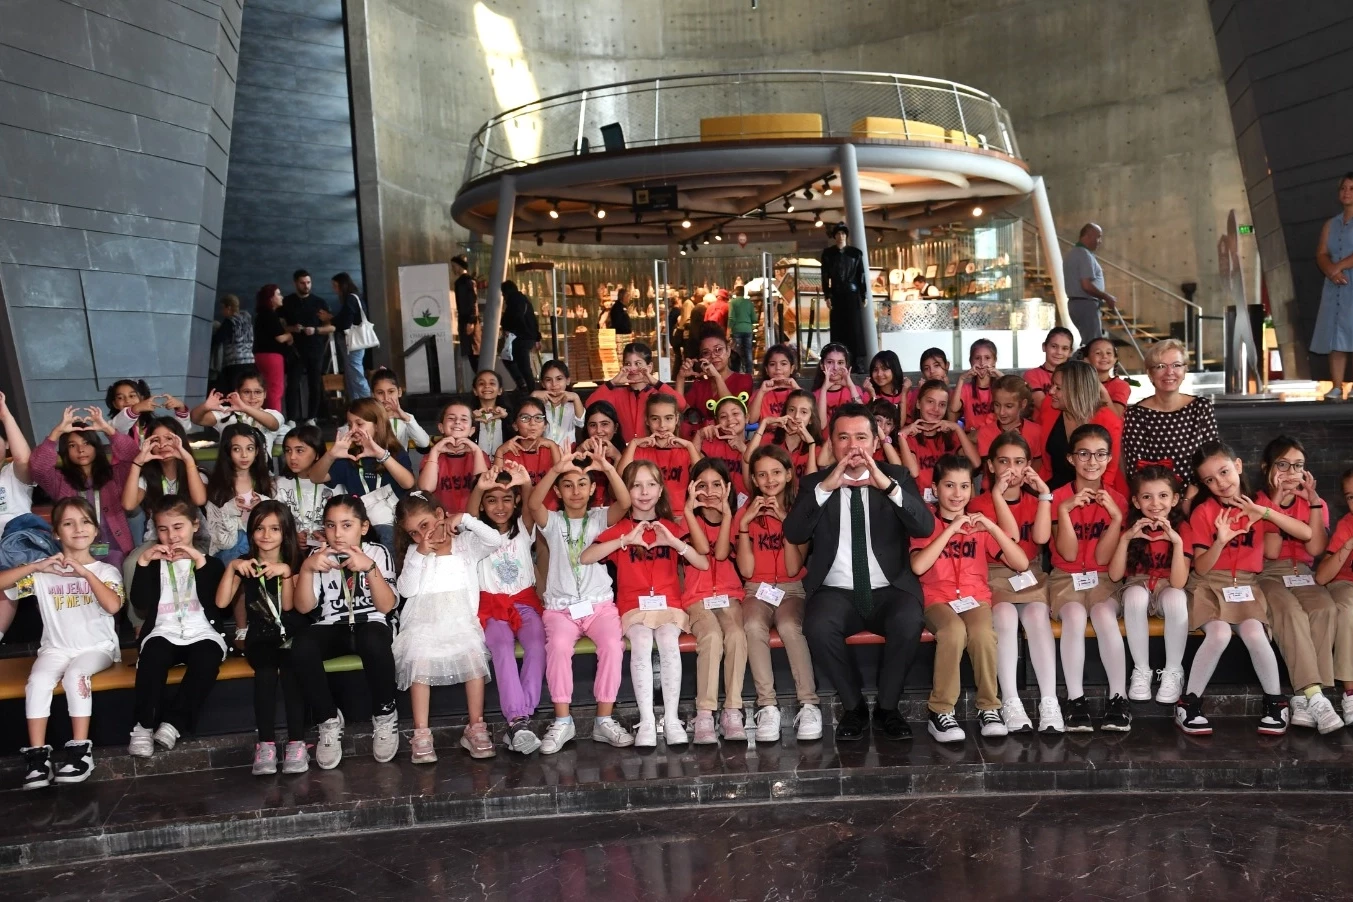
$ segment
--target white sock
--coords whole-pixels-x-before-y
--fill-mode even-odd
[[[1166,587],[1160,591],[1160,601],[1165,623],[1165,631],[1166,669],[1182,672],[1183,668],[1182,660],[1185,652],[1188,634],[1188,612],[1187,595],[1183,590],[1170,587]]]
[[[1101,661],[1106,671],[1109,687],[1109,697],[1126,696],[1126,669],[1124,642],[1119,630],[1117,616],[1118,610],[1116,601],[1111,599],[1094,605],[1090,613],[1091,619],[1095,627]]]
[[[1062,625],[1060,643],[1060,652],[1068,700],[1084,696],[1083,681],[1083,674],[1085,655],[1085,631],[1087,616],[1085,608],[1079,602],[1072,602],[1063,606],[1059,612]]]
[[[1023,625],[1029,648],[1030,658],[1039,688],[1041,698],[1055,698],[1057,694],[1055,641],[1051,630],[1049,608],[1047,604],[1040,602],[1033,602],[1021,606],[1020,619]]]
[[[1127,633],[1127,644],[1132,656],[1134,668],[1150,670],[1148,612],[1150,601],[1150,594],[1145,585],[1133,585],[1124,589],[1122,595],[1124,621]]]
[[[1276,657],[1263,624],[1253,619],[1248,619],[1233,627],[1247,647],[1262,689],[1267,695],[1278,695],[1282,693]]]
[[[680,630],[675,624],[667,624],[660,627],[655,631],[660,660],[660,680],[664,709],[664,722],[680,722],[679,707],[681,691],[682,665],[679,646]]]
[[[1004,702],[1018,698],[1017,672],[1019,615],[1012,603],[996,603],[992,609],[993,624],[997,635],[997,656],[998,676],[1000,695]]]
[[[1223,622],[1215,620],[1203,624],[1205,638],[1194,656],[1186,688],[1187,693],[1197,696],[1202,696],[1222,654],[1229,643],[1232,633],[1230,626]]]
[[[640,723],[651,723],[655,722],[653,703],[652,647],[654,630],[637,623],[629,629],[626,634],[630,644],[630,670],[632,683],[636,698]]]

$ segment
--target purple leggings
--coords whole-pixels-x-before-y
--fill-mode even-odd
[[[523,717],[530,717],[535,711],[540,699],[545,662],[545,641],[543,624],[539,612],[525,605],[516,603],[515,607],[521,619],[521,628],[515,635],[506,620],[490,619],[484,627],[486,643],[491,653],[495,678],[502,712],[508,721]],[[519,640],[524,652],[519,672],[514,647]]]

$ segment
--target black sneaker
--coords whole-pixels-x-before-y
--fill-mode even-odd
[[[71,740],[66,743],[62,751],[62,762],[56,770],[55,782],[59,784],[78,783],[85,781],[91,775],[94,764],[91,740],[79,741]]]
[[[869,709],[862,701],[858,708],[845,711],[835,729],[835,738],[839,741],[853,741],[862,739],[869,720]]]
[[[1105,731],[1130,732],[1132,716],[1126,699],[1120,695],[1115,695],[1108,700],[1104,719],[1099,728]]]
[[[879,730],[885,738],[892,740],[907,740],[912,738],[912,730],[906,721],[896,709],[888,710],[876,708],[873,715],[874,727]]]
[[[1212,727],[1201,711],[1201,700],[1197,695],[1187,694],[1180,699],[1175,708],[1175,724],[1183,732],[1190,735],[1212,735]]]
[[[1265,735],[1284,735],[1288,727],[1290,715],[1289,704],[1287,698],[1281,695],[1266,695],[1264,697],[1264,713],[1259,722],[1258,733]]]
[[[1085,698],[1083,696],[1067,700],[1065,719],[1065,732],[1093,732],[1093,725],[1088,710],[1088,706]]]
[[[23,789],[27,790],[44,788],[50,785],[52,781],[51,745],[44,745],[39,747],[26,747],[21,749],[25,774],[23,782]]]

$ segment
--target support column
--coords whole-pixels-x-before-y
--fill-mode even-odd
[[[858,353],[862,350],[866,366],[878,351],[878,331],[875,305],[872,293],[872,278],[869,273],[869,256],[859,183],[856,149],[853,144],[846,143],[840,148],[841,187],[844,199],[847,226],[850,231],[851,243],[863,253],[866,270],[866,292],[863,312],[865,348],[851,350]]]
[[[516,194],[515,189],[515,176],[505,174],[501,177],[487,290],[487,297],[482,330],[481,350],[476,369],[491,369],[495,367],[503,303],[501,285],[506,276],[506,269],[512,236]]]
[[[1073,347],[1079,347],[1082,339],[1069,315],[1062,257],[1044,181],[1042,176],[1034,176],[1031,198],[1052,286],[1059,324],[1071,330],[1074,336]]]

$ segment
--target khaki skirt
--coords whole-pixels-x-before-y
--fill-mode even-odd
[[[1240,585],[1249,585],[1253,594],[1253,600],[1242,602],[1228,602],[1223,598],[1222,589],[1237,584],[1230,572],[1214,570],[1205,575],[1199,575],[1189,602],[1190,620],[1190,630],[1197,629],[1206,623],[1215,620],[1234,625],[1251,618],[1267,625],[1267,603],[1256,574],[1248,573],[1238,574]]]
[[[1002,603],[1021,604],[1036,602],[1048,603],[1047,578],[1038,561],[1031,561],[1029,571],[1036,579],[1035,585],[1018,591],[1012,589],[1010,579],[1017,575],[1015,571],[1001,564],[990,564],[988,568],[989,585],[992,595],[992,604]]]
[[[1135,586],[1140,586],[1146,589],[1149,594],[1148,615],[1156,617],[1162,616],[1160,598],[1162,590],[1170,587],[1170,582],[1168,578],[1157,578],[1153,588],[1151,584],[1151,577],[1144,575],[1135,575],[1126,578],[1122,584],[1123,590]],[[1197,584],[1197,577],[1191,570],[1185,586],[1182,590],[1186,596],[1190,598]]]
[[[622,615],[621,620],[622,633],[627,632],[630,627],[637,624],[655,630],[660,627],[670,624],[676,625],[682,632],[689,632],[689,617],[683,609],[674,607],[669,607],[664,609],[649,611],[636,609],[629,611]]]
[[[1054,567],[1047,578],[1046,587],[1052,618],[1060,620],[1059,611],[1065,604],[1079,602],[1087,611],[1094,605],[1115,598],[1121,587],[1121,583],[1110,581],[1106,573],[1100,572],[1098,585],[1091,589],[1076,591],[1072,574]]]

